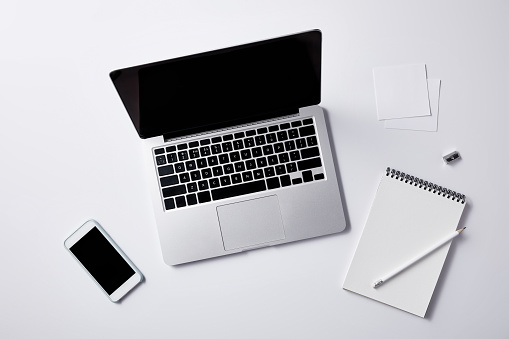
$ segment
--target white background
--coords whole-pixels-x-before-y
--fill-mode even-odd
[[[5,338],[492,338],[508,338],[509,266],[508,188],[508,139],[509,52],[507,36],[509,29],[509,1],[225,1],[43,1],[3,0],[0,5],[0,152],[1,158],[0,207],[0,337]],[[313,29],[323,30],[322,105],[327,113],[348,220],[347,230],[339,234],[176,267],[163,264],[147,188],[147,169],[143,167],[142,145],[108,77],[110,70]],[[468,204],[460,224],[469,228],[454,241],[425,320],[341,289],[367,216],[380,176],[388,165],[468,195]],[[427,64],[428,77],[442,79],[438,133],[388,130],[377,120],[372,73],[372,67],[422,62]],[[110,303],[65,250],[62,241],[89,218],[96,218],[145,275],[146,281],[118,304]],[[457,149],[463,158],[454,165],[444,165],[441,156]]]

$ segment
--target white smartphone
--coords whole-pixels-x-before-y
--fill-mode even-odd
[[[142,274],[113,241],[100,225],[94,220],[89,220],[70,236],[65,240],[64,245],[90,276],[109,298],[113,302],[117,302],[139,283],[144,279]]]

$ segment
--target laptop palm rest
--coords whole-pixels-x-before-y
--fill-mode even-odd
[[[271,196],[248,200],[231,204],[223,205],[217,207],[217,212],[225,250],[231,250],[260,245],[283,239],[285,238],[284,228],[279,203],[277,196],[273,195]]]

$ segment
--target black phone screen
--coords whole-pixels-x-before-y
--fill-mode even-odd
[[[106,292],[110,295],[131,277],[136,273],[131,267],[98,229],[94,227],[76,243],[69,249]]]

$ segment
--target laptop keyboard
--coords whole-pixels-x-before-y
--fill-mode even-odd
[[[241,131],[165,147],[155,148],[153,152],[159,178],[159,183],[165,210],[171,210],[247,194],[300,184],[325,178],[320,155],[320,150],[313,117],[290,122],[278,123],[264,127]]]

